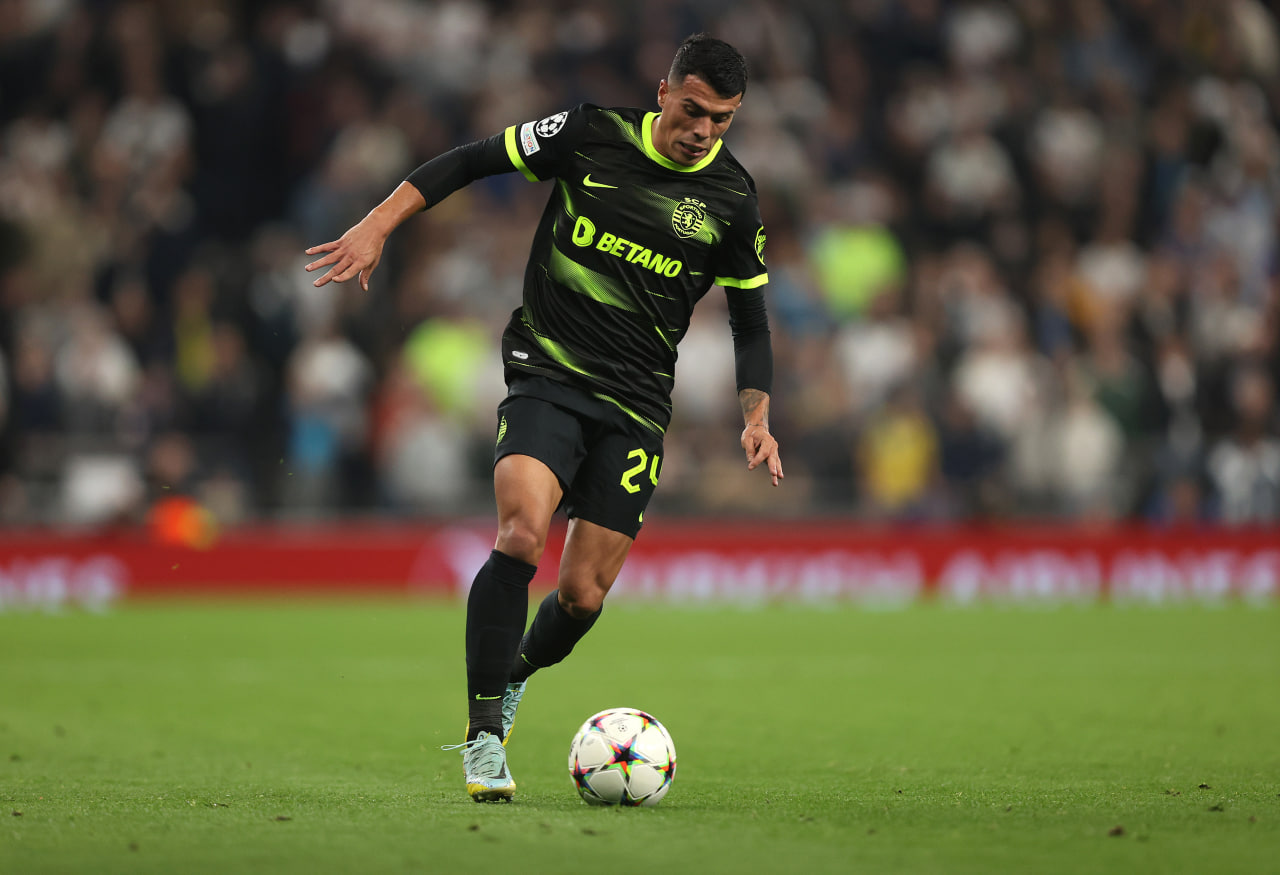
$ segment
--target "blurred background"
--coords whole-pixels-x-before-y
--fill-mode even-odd
[[[549,190],[513,174],[482,180],[395,232],[367,294],[352,284],[313,289],[303,248],[337,238],[420,163],[451,147],[583,102],[656,108],[656,89],[681,38],[702,29],[734,43],[749,58],[753,79],[726,143],[757,179],[766,226],[776,372],[772,418],[788,478],[778,491],[743,470],[728,318],[719,289],[704,299],[681,351],[657,515],[845,516],[859,520],[969,522],[1010,520],[1271,523],[1280,521],[1280,266],[1277,262],[1280,48],[1275,9],[1256,0],[941,0],[554,2],[0,0],[0,524],[141,522],[160,497],[184,496],[224,525],[267,520],[449,517],[490,512],[494,407],[504,391],[496,342],[519,294],[528,245]]]

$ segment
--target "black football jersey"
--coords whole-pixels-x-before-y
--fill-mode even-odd
[[[568,111],[508,128],[504,135],[507,155],[515,169],[532,181],[554,180],[554,187],[533,240],[525,280],[522,306],[515,310],[502,339],[508,383],[525,376],[543,376],[608,402],[651,430],[664,431],[670,419],[670,399],[679,342],[688,330],[692,309],[713,284],[732,290],[757,288],[768,282],[763,253],[765,237],[753,180],[720,141],[696,166],[682,166],[661,155],[651,141],[651,125],[658,114],[638,109],[607,109],[585,104]]]

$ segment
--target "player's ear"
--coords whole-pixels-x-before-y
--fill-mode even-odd
[[[665,78],[660,81],[657,98],[660,109],[664,107],[666,97],[669,92],[669,88],[667,80]]]

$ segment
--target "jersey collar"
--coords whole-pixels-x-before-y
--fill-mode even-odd
[[[696,164],[691,166],[683,165],[673,161],[660,153],[652,143],[652,128],[655,120],[661,113],[647,112],[642,122],[643,147],[647,156],[657,163],[666,168],[681,172],[696,172],[706,167],[714,160],[723,144],[723,140],[717,140],[706,156]]]

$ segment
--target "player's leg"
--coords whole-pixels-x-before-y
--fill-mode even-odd
[[[484,731],[503,739],[501,708],[510,669],[525,627],[528,609],[528,588],[545,545],[549,524],[563,494],[557,477],[546,464],[530,456],[517,454],[499,458],[494,471],[495,495],[498,513],[498,534],[493,551],[474,579],[468,597],[466,625],[466,656],[468,687],[468,741]]]
[[[562,495],[558,479],[544,463],[526,455],[507,455],[495,464],[495,494],[498,509],[499,532],[495,547],[473,581],[468,598],[466,625],[466,652],[468,703],[468,725],[463,750],[465,783],[469,795],[478,802],[510,800],[517,788],[506,762],[502,707],[507,688],[507,671],[518,647],[528,611],[528,585],[536,570],[551,519]]]
[[[566,498],[566,508],[571,518],[559,571],[558,588],[544,599],[520,646],[519,657],[513,667],[512,683],[521,684],[535,671],[562,661],[596,622],[606,596],[620,572],[642,523],[644,510],[656,486],[661,463],[661,436],[644,432],[603,428],[591,445]]]
[[[498,407],[499,420],[495,452],[494,485],[498,516],[498,532],[493,552],[474,580],[468,598],[466,629],[466,657],[468,681],[469,739],[484,731],[504,739],[501,716],[502,701],[528,613],[528,587],[545,546],[550,521],[563,496],[563,484],[571,480],[586,452],[579,417],[539,398],[508,396]]]
[[[561,662],[592,627],[600,615],[604,599],[620,572],[633,541],[631,537],[580,518],[570,520],[559,571],[558,588],[543,599],[528,632],[521,641],[519,655],[511,675],[511,683],[522,683],[535,671]]]
[[[506,800],[514,794],[515,784],[506,765],[502,708],[507,688],[507,677],[525,625],[528,609],[528,587],[544,549],[550,522],[563,494],[562,478],[571,475],[583,453],[580,426],[573,415],[536,399],[508,397],[499,408],[500,420],[493,482],[498,513],[498,533],[493,552],[477,574],[468,597],[466,631],[468,726],[463,752],[467,791],[477,801]]]

